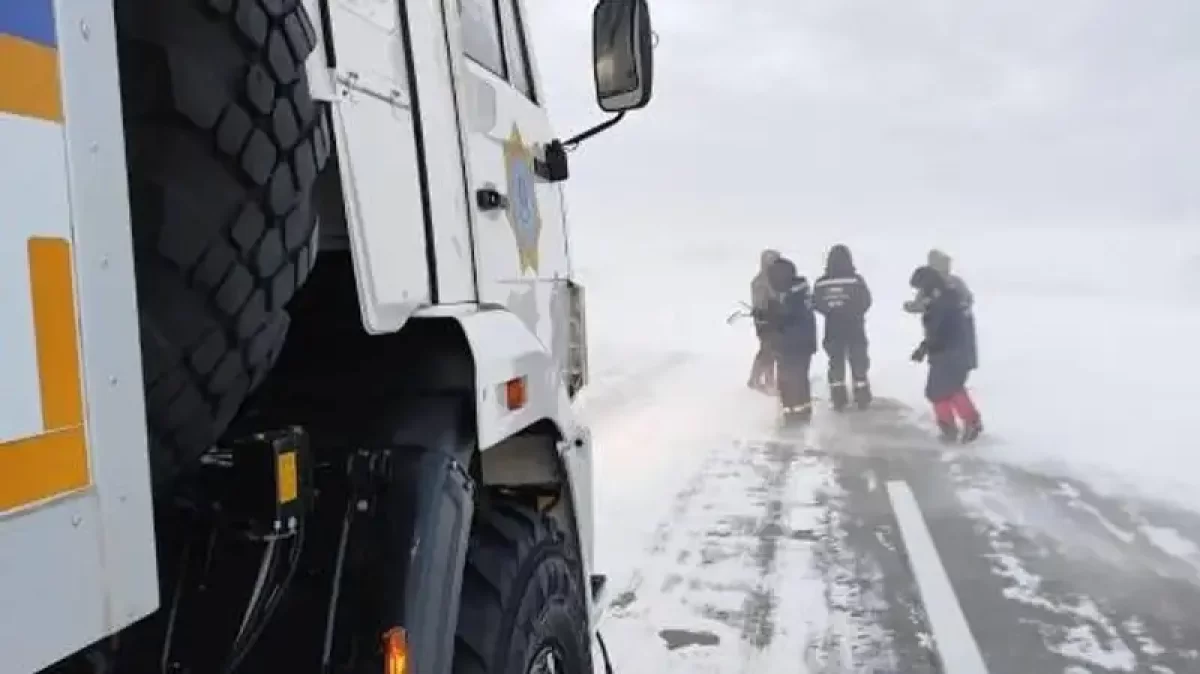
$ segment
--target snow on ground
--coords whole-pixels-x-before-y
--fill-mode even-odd
[[[726,325],[724,319],[745,296],[762,247],[782,248],[811,277],[819,274],[824,249],[838,241],[849,243],[876,296],[870,324],[875,392],[911,409],[891,431],[860,434],[819,418],[813,429],[820,450],[845,454],[900,453],[923,445],[918,428],[929,423],[921,393],[925,369],[906,359],[919,337],[918,322],[898,309],[910,294],[906,278],[932,244],[949,251],[976,295],[982,366],[971,383],[987,421],[989,441],[975,450],[985,463],[929,453],[923,472],[942,464],[955,495],[943,499],[927,484],[922,508],[941,549],[956,527],[980,537],[977,550],[953,552],[946,565],[961,579],[990,573],[996,597],[985,598],[985,582],[962,601],[991,664],[1041,643],[1057,671],[1173,671],[1194,655],[1180,650],[1164,661],[1163,626],[1186,608],[1200,577],[1196,523],[1163,516],[1153,502],[1200,512],[1190,420],[1193,395],[1188,373],[1200,371],[1200,353],[1190,345],[1200,333],[1200,293],[1195,262],[1200,235],[1146,241],[1137,232],[1025,231],[907,236],[731,229],[727,232],[612,227],[574,232],[577,271],[587,287],[592,381],[579,406],[595,431],[598,569],[610,574],[612,609],[605,628],[620,672],[855,671],[869,655],[886,672],[889,652],[922,653],[927,641],[919,605],[906,608],[911,644],[902,644],[886,605],[909,602],[904,569],[885,558],[903,547],[889,523],[871,514],[878,470],[893,470],[874,459],[834,469],[818,455],[771,447],[773,403],[743,387],[755,344],[749,324]],[[1176,591],[1146,585],[1141,601],[1098,595],[1113,579],[1081,573],[1080,587],[1063,592],[1061,575],[1070,559],[1161,579]],[[852,517],[827,506],[862,469]],[[849,528],[862,527],[879,544],[864,557],[863,538]],[[812,372],[821,396],[825,358],[816,357]],[[1026,613],[997,611],[992,600],[1025,606]]]
[[[869,326],[872,339],[873,378],[881,392],[922,409],[923,368],[909,363],[906,357],[920,336],[916,320],[898,309],[909,295],[906,278],[931,245],[946,249],[977,297],[981,365],[972,382],[991,432],[1007,440],[995,458],[1052,473],[1085,477],[1097,488],[1169,499],[1200,511],[1200,493],[1193,477],[1200,464],[1192,438],[1195,403],[1200,402],[1191,373],[1200,372],[1200,280],[1196,273],[1200,232],[1146,237],[1137,231],[1025,230],[899,236],[884,232],[842,236],[834,232],[757,231],[742,226],[721,232],[629,227],[629,231],[576,231],[577,270],[588,288],[593,367],[619,367],[628,353],[686,352],[714,360],[710,386],[740,385],[754,348],[753,334],[746,323],[728,327],[722,321],[744,299],[762,247],[783,249],[811,278],[819,275],[824,251],[834,242],[849,243],[877,298]],[[814,374],[824,369],[823,356],[814,359]]]

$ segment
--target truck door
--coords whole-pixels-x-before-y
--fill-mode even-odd
[[[554,344],[554,320],[548,320],[569,270],[560,188],[537,175],[536,165],[543,156],[543,147],[554,139],[526,42],[521,0],[458,0],[466,65],[465,81],[470,172],[479,300],[504,305],[524,320],[548,347]]]
[[[360,0],[333,0],[323,5],[336,54],[333,66],[337,89],[334,118],[341,182],[347,205],[351,249],[358,279],[365,327],[374,334],[398,330],[417,307],[430,303],[471,301],[475,298],[470,254],[457,109],[446,41],[445,20],[440,3],[407,1],[367,2]]]

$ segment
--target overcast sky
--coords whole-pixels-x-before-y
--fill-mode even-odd
[[[655,96],[650,106],[574,152],[567,192],[573,220],[622,204],[630,219],[652,223],[678,219],[708,227],[739,222],[888,226],[951,223],[981,227],[1068,224],[1200,225],[1200,0],[649,0],[660,43],[656,51]],[[539,65],[557,131],[565,137],[604,117],[595,106],[590,67],[590,2],[585,0],[526,0],[533,17]]]

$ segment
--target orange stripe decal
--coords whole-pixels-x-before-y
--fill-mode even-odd
[[[0,445],[0,512],[31,504],[88,486],[89,476],[86,447],[82,427],[51,432]]]
[[[22,116],[56,122],[63,122],[63,110],[57,50],[22,38],[0,34],[0,111]],[[0,2],[11,2],[14,0],[0,0]]]
[[[82,425],[83,421],[83,407],[74,296],[71,251],[67,241],[57,238],[31,238],[28,242],[28,253],[33,312],[37,341],[37,355],[44,426],[47,431]]]
[[[70,243],[61,238],[31,238],[28,242],[28,258],[44,433],[39,435],[0,444],[0,512],[27,505],[86,487],[90,481],[84,422],[84,408]]]

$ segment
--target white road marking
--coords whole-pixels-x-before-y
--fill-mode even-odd
[[[903,481],[891,480],[886,483],[891,503],[929,621],[935,643],[945,674],[987,674],[986,665],[953,590],[951,583],[938,555],[932,538],[911,488]]]

